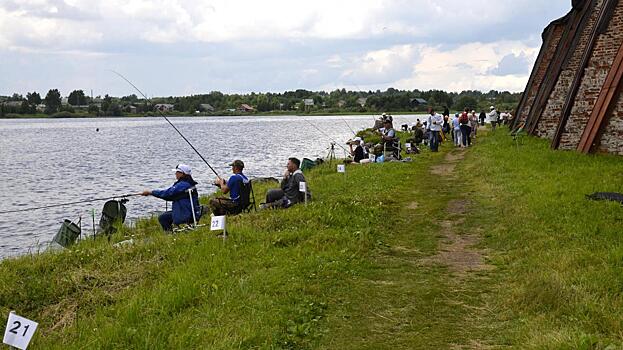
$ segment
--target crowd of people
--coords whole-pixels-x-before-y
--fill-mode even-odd
[[[220,189],[223,196],[211,198],[207,207],[200,206],[198,193],[196,189],[197,182],[192,178],[192,169],[189,165],[179,164],[174,170],[176,182],[167,189],[157,190],[146,190],[140,193],[144,196],[152,196],[172,202],[172,209],[161,214],[158,219],[161,226],[165,231],[172,231],[174,225],[194,224],[208,211],[217,216],[241,213],[249,204],[251,181],[243,172],[245,166],[243,160],[235,160],[230,164],[232,173],[228,180],[217,176],[214,185]],[[431,152],[438,152],[441,143],[451,139],[456,147],[470,147],[477,136],[479,127],[484,126],[486,120],[490,121],[492,130],[496,130],[498,125],[506,125],[512,121],[513,116],[507,112],[500,113],[492,105],[488,114],[482,110],[478,116],[475,110],[465,109],[451,117],[447,107],[441,115],[431,108],[425,121],[417,120],[416,124],[409,129],[408,125],[403,125],[403,130],[412,132],[412,137],[406,141],[413,145],[406,153],[419,153],[418,145],[429,145]],[[366,143],[359,135],[347,142],[352,164],[400,160],[402,147],[397,133],[393,126],[393,116],[384,113],[373,128],[381,140],[378,144]],[[311,194],[301,167],[301,161],[293,157],[288,159],[279,188],[268,190],[264,202],[259,208],[265,209],[288,208],[294,205],[311,200]]]

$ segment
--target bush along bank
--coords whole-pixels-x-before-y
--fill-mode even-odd
[[[604,348],[621,346],[621,251],[618,233],[623,232],[623,216],[619,203],[589,202],[583,196],[594,191],[622,191],[620,158],[582,155],[549,151],[544,141],[525,138],[520,145],[499,130],[494,134],[479,136],[474,147],[462,152],[445,143],[440,153],[423,152],[410,163],[390,163],[348,167],[345,174],[336,173],[335,163],[319,166],[306,175],[314,201],[285,210],[269,210],[228,218],[229,239],[221,240],[205,228],[175,235],[162,235],[156,220],[142,220],[132,229],[125,228],[112,237],[111,244],[133,237],[137,244],[115,248],[105,239],[84,241],[61,253],[26,256],[0,262],[0,315],[5,318],[10,310],[41,323],[30,347],[34,349],[121,348],[281,348],[398,349],[465,347],[568,348]],[[273,183],[255,186],[258,201]]]

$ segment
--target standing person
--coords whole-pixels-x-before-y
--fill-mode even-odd
[[[471,128],[469,125],[469,109],[465,108],[464,112],[460,115],[459,120],[462,137],[462,147],[467,147],[470,145],[471,141]]]
[[[229,193],[230,198],[221,197],[210,199],[209,206],[214,215],[218,216],[230,214],[239,214],[244,208],[240,208],[242,190],[243,184],[249,184],[249,179],[243,174],[244,162],[240,160],[235,160],[230,164],[233,174],[227,181],[223,178],[217,177],[215,183],[221,190],[224,195]]]
[[[450,113],[449,108],[446,106],[444,106],[443,116],[445,117],[449,117]]]
[[[489,114],[487,116],[492,126],[492,131],[495,131],[496,129],[497,124],[498,120],[498,115],[496,110],[494,106],[492,106],[491,105]]]
[[[454,145],[458,147],[461,146],[461,141],[462,135],[460,126],[459,115],[460,114],[456,113],[452,121],[453,129],[454,141]]]
[[[439,145],[440,141],[440,133],[442,129],[443,121],[443,117],[435,112],[433,108],[429,108],[428,124],[430,131],[430,149],[434,152],[438,152]]]
[[[150,195],[168,201],[172,201],[172,210],[162,213],[158,218],[160,224],[164,231],[172,231],[172,225],[188,224],[193,223],[193,212],[192,208],[194,208],[195,219],[199,220],[201,213],[201,208],[199,204],[198,193],[194,187],[198,183],[191,177],[191,167],[184,164],[180,164],[173,170],[177,181],[169,188],[160,190],[146,190],[141,193],[144,197]],[[192,206],[188,191],[191,190],[192,198]]]
[[[300,169],[300,160],[293,157],[288,159],[285,172],[279,189],[272,189],[267,192],[266,197],[266,203],[262,208],[287,208],[298,203],[304,202],[306,195],[308,200],[311,199],[311,194],[309,190],[309,186],[306,186],[307,192],[303,193],[299,191],[301,182],[306,182],[303,172]]]
[[[476,114],[475,110],[472,110],[469,118],[470,122],[471,132],[471,136],[472,138],[476,138],[477,134],[478,124],[478,118],[476,115]]]
[[[479,116],[480,121],[480,125],[483,126],[485,125],[485,122],[487,115],[484,110],[481,110],[481,112]]]

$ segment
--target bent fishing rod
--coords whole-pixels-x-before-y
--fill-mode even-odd
[[[55,204],[38,207],[25,208],[5,211],[0,211],[0,214],[16,213],[21,212],[32,211],[36,210],[53,208],[58,207],[87,203],[99,201],[118,199],[124,199],[130,197],[139,196],[143,195],[140,193],[136,193],[134,194],[129,194],[118,196],[91,199],[87,200]]]
[[[193,145],[181,132],[166,116],[160,109],[156,108],[160,114],[168,123],[184,140],[203,161],[216,176],[221,177],[216,171],[202,155]],[[151,99],[147,98],[147,96],[130,81],[125,77],[121,74],[113,70],[110,71],[117,75],[125,81],[134,88],[138,93],[144,97],[147,102],[151,105],[152,103]]]

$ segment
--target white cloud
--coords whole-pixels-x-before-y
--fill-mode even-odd
[[[168,72],[164,94],[176,94],[195,89],[197,93],[210,89],[229,91],[263,91],[279,89],[346,87],[372,89],[390,87],[420,89],[434,88],[460,90],[468,88],[522,90],[527,79],[526,62],[533,61],[540,44],[539,34],[550,21],[564,14],[570,8],[568,0],[539,1],[535,0],[355,0],[320,0],[309,2],[286,0],[247,1],[238,0],[0,0],[0,57],[6,62],[23,62],[27,66],[63,66],[58,72],[32,69],[21,74],[18,79],[47,79],[41,90],[48,89],[59,81],[72,81],[71,74],[83,74],[85,84],[96,79],[88,72],[112,68],[130,71],[139,79],[150,82],[152,72]],[[18,87],[12,72],[5,63],[0,73],[7,78],[0,94]],[[199,71],[207,77],[197,79]]]

